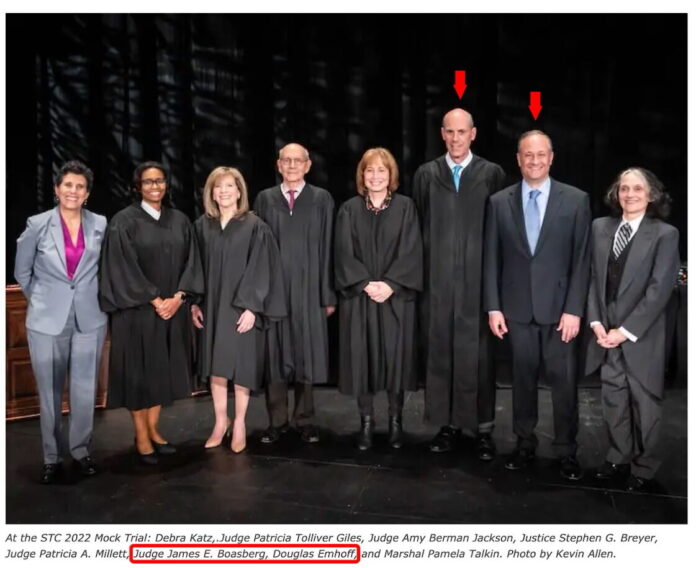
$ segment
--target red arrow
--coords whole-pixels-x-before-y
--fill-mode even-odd
[[[541,92],[532,91],[530,94],[530,103],[528,107],[530,110],[535,121],[538,117],[542,108],[541,101]]]
[[[459,98],[461,99],[467,87],[466,80],[466,72],[463,70],[455,70],[455,81],[453,86]]]

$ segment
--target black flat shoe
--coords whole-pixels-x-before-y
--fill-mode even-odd
[[[508,458],[505,464],[506,469],[514,471],[524,469],[530,466],[533,462],[535,458],[535,451],[528,449],[518,449]]]
[[[563,478],[572,481],[577,481],[583,478],[584,472],[575,456],[566,456],[560,460],[560,473]]]
[[[42,484],[51,484],[55,483],[62,474],[62,465],[59,463],[54,463],[50,464],[44,464],[42,470],[39,481]]]
[[[357,440],[357,448],[362,451],[365,451],[371,448],[373,444],[373,439],[375,424],[371,415],[361,416],[361,428]]]
[[[392,448],[396,449],[400,449],[403,445],[403,435],[402,416],[390,416],[389,421],[388,439],[388,443]]]
[[[478,434],[476,442],[476,451],[478,459],[482,461],[489,461],[493,460],[496,454],[496,447],[490,433]]]
[[[431,452],[438,453],[444,453],[452,451],[461,436],[461,430],[457,428],[453,428],[449,426],[443,426],[430,443],[429,448]]]
[[[280,438],[288,432],[289,432],[290,427],[286,424],[280,427],[270,426],[262,435],[260,439],[261,443],[266,444],[273,444],[280,440]]]
[[[630,464],[617,464],[607,461],[605,461],[603,465],[595,472],[594,477],[599,480],[606,481],[617,481],[627,479],[630,474]]]
[[[311,444],[314,443],[318,443],[320,440],[319,432],[316,426],[312,425],[305,425],[300,428],[300,437],[303,442]]]
[[[649,492],[653,485],[653,480],[644,478],[639,476],[631,475],[629,476],[626,486],[626,490],[630,492]]]
[[[153,447],[156,453],[162,455],[171,455],[177,453],[176,447],[171,444],[167,442],[161,444],[154,441],[151,441]]]
[[[91,456],[86,456],[76,461],[80,475],[87,477],[95,475],[99,472]]]
[[[156,452],[154,452],[147,454],[142,454],[136,451],[139,460],[143,465],[152,466],[158,465],[159,461]]]

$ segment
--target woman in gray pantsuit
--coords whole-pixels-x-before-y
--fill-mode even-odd
[[[590,341],[586,369],[588,374],[600,367],[603,411],[609,437],[609,448],[605,462],[595,474],[596,478],[605,481],[625,482],[628,491],[648,490],[660,462],[658,453],[664,382],[666,322],[665,309],[676,281],[679,269],[678,230],[660,219],[667,215],[669,199],[662,184],[654,174],[643,168],[631,168],[621,172],[607,194],[607,202],[617,215],[594,220],[592,227],[592,277],[588,299],[587,320],[592,327],[596,341]]]
[[[18,239],[15,266],[15,276],[28,300],[26,326],[33,371],[37,381],[40,403],[40,418],[44,459],[40,482],[46,484],[54,483],[61,472],[61,413],[64,382],[69,370],[70,382],[70,418],[68,449],[83,476],[94,475],[97,471],[89,452],[92,431],[97,375],[102,347],[106,331],[107,317],[100,309],[97,298],[98,286],[98,266],[102,239],[105,233],[106,219],[84,209],[93,181],[92,171],[80,161],[69,161],[60,168],[55,178],[56,208],[28,218],[26,229]]]

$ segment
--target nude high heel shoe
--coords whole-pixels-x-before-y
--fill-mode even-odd
[[[236,428],[233,428],[232,440],[230,448],[236,455],[244,451],[246,447],[246,432],[245,423],[241,427],[241,433],[237,432]]]
[[[212,434],[211,435],[206,442],[204,446],[205,449],[211,449],[219,447],[222,443],[225,437],[227,437],[230,431],[231,422],[228,418],[227,426],[222,436],[218,438],[214,438]]]

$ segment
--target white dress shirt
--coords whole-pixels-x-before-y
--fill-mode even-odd
[[[468,154],[461,163],[455,162],[449,154],[450,153],[446,153],[445,159],[448,166],[453,176],[454,174],[454,168],[457,164],[463,168],[459,172],[457,182],[461,177],[462,173],[466,167],[470,164],[473,158],[473,154],[470,150]]]
[[[161,215],[161,210],[157,210],[155,209],[144,201],[141,201],[141,208],[152,217],[156,220],[159,220]]]

